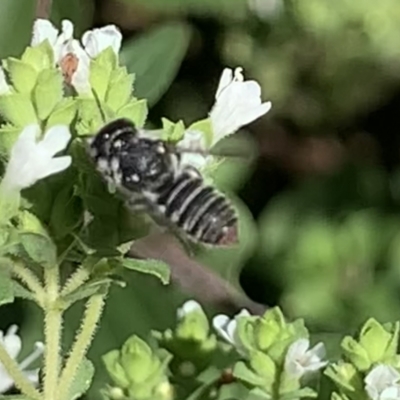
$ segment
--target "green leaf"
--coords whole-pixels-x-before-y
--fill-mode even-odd
[[[200,14],[202,16],[209,14],[214,15],[220,18],[224,17],[237,18],[244,17],[248,8],[247,1],[245,0],[125,0],[126,2],[137,3],[142,3],[145,7],[156,10],[159,12],[181,13],[185,14],[190,13]]]
[[[264,383],[264,378],[256,374],[251,370],[247,367],[245,363],[241,361],[240,361],[235,364],[233,371],[233,376],[250,384],[256,386],[262,386]]]
[[[162,139],[165,140],[169,141],[176,142],[180,141],[183,137],[185,132],[185,127],[183,121],[181,120],[176,123],[175,123],[171,121],[166,118],[162,118],[163,130]]]
[[[0,59],[10,56],[17,56],[21,54],[23,50],[30,41],[34,16],[35,3],[30,0],[0,0]]]
[[[115,111],[117,111],[125,105],[129,100],[132,95],[134,77],[132,74],[128,74],[125,67],[120,67],[115,69],[111,72],[108,89],[106,95],[105,102]]]
[[[170,280],[170,269],[168,265],[161,261],[157,260],[142,260],[129,258],[125,258],[122,262],[123,266],[128,269],[147,274],[153,275],[160,279],[164,285],[168,284]]]
[[[60,71],[53,69],[45,69],[39,74],[37,83],[33,93],[33,97],[39,119],[43,121],[49,116],[63,96],[63,79]]]
[[[234,383],[222,385],[219,390],[216,400],[223,400],[242,399],[246,399],[249,391],[244,385],[239,382],[232,382]]]
[[[103,294],[107,293],[109,287],[112,282],[112,278],[103,278],[96,280],[94,280],[80,287],[71,293],[61,299],[61,300],[69,306],[76,302],[92,296],[96,294]]]
[[[206,119],[201,120],[194,123],[188,127],[188,130],[193,131],[199,131],[203,133],[205,140],[206,145],[209,149],[213,144],[213,140],[214,134],[212,126],[211,119],[210,118],[206,118]]]
[[[54,200],[50,218],[50,224],[53,232],[56,238],[63,238],[75,229],[83,220],[83,207],[81,198],[75,195],[73,185],[68,185],[59,191]]]
[[[36,83],[38,75],[37,71],[29,64],[18,59],[10,58],[5,61],[5,67],[8,72],[13,86],[17,92],[24,93],[30,93],[33,89]]]
[[[50,128],[50,127],[58,124],[62,124],[69,125],[75,117],[77,109],[77,103],[74,99],[70,98],[63,98],[56,106],[50,115],[47,121],[46,125],[46,129]]]
[[[46,268],[52,268],[56,266],[57,249],[55,245],[49,237],[42,235],[34,233],[22,233],[20,236],[21,243],[31,260],[40,265]]]
[[[10,260],[1,257],[0,262],[0,305],[11,303],[14,301],[13,283],[10,272],[12,267],[12,264]]]
[[[35,296],[28,290],[16,281],[13,281],[13,291],[14,297],[20,298],[28,300],[35,301]]]
[[[21,58],[22,61],[25,62],[34,68],[37,72],[47,69],[52,68],[54,63],[54,56],[53,49],[47,39],[39,45],[34,47],[27,47],[24,52]]]
[[[319,394],[314,390],[308,387],[307,387],[285,394],[281,395],[280,398],[282,400],[297,400],[303,398],[316,398]]]
[[[38,122],[37,119],[34,107],[28,95],[17,93],[12,94],[0,96],[0,113],[4,118],[8,122],[17,127],[24,127],[27,125]]]
[[[85,358],[80,364],[77,373],[73,382],[70,388],[69,400],[74,400],[80,397],[87,392],[91,385],[95,370],[92,362]]]
[[[111,72],[115,69],[116,65],[116,56],[114,52],[111,47],[109,47],[102,51],[95,59],[91,61],[90,66],[90,78],[89,78],[92,89],[94,90],[100,101],[104,101],[108,87],[110,83]]]
[[[136,81],[134,93],[136,97],[147,99],[150,105],[154,105],[158,101],[168,88],[175,77],[178,70],[185,55],[191,36],[191,32],[188,26],[180,23],[170,23],[147,33],[138,39],[127,43],[123,48],[121,54],[121,60],[127,67],[130,72],[135,74]]]
[[[9,156],[10,151],[13,145],[21,132],[21,128],[13,127],[9,125],[5,125],[0,128],[0,156],[3,158],[8,158]]]
[[[147,117],[148,110],[147,105],[147,101],[143,99],[144,100],[135,100],[130,102],[123,107],[117,112],[117,116],[123,118],[127,118],[133,121],[136,127],[143,127]]]

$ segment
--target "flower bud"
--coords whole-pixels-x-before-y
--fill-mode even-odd
[[[347,336],[343,340],[341,344],[345,357],[360,371],[365,371],[369,369],[372,364],[367,352],[358,342],[351,337]]]
[[[154,356],[151,349],[147,344],[137,336],[133,336],[125,342],[121,350],[120,358],[120,362],[130,382],[136,383],[140,383],[144,381],[158,369],[160,368],[161,364],[157,357]]]
[[[336,364],[332,364],[326,369],[325,374],[336,383],[337,386],[345,393],[352,393],[356,392],[363,393],[363,385],[361,377],[359,373],[352,363],[340,362]]]
[[[371,318],[364,325],[361,330],[359,343],[366,351],[372,363],[378,362],[396,355],[396,352],[399,334],[399,322],[393,325],[392,329],[386,329],[379,323],[375,319]]]
[[[185,303],[178,311],[178,321],[176,329],[176,337],[180,339],[189,340],[189,339],[197,342],[201,342],[206,340],[209,336],[210,327],[208,319],[206,315],[203,310],[199,304],[192,300]]]

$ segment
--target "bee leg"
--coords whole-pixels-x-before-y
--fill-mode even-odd
[[[132,196],[125,203],[126,206],[130,211],[135,212],[148,212],[150,207],[149,206],[148,202],[142,197]]]

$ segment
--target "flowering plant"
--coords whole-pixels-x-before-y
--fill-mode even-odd
[[[147,100],[135,98],[134,77],[119,61],[122,37],[118,28],[112,25],[88,31],[78,40],[74,38],[74,27],[71,21],[63,20],[59,31],[49,20],[37,19],[34,23],[31,43],[19,58],[6,58],[0,68],[0,112],[3,122],[0,128],[0,150],[5,164],[0,183],[0,223],[1,279],[0,304],[12,303],[18,297],[34,302],[44,313],[44,337],[34,352],[19,364],[15,361],[21,347],[21,341],[14,326],[1,336],[0,351],[0,388],[3,393],[15,386],[27,399],[76,399],[88,389],[94,373],[93,364],[85,357],[102,313],[111,285],[124,285],[122,270],[133,270],[157,276],[165,285],[169,279],[169,267],[157,260],[137,260],[126,257],[132,242],[147,234],[149,222],[128,212],[119,198],[109,192],[90,161],[86,149],[88,136],[95,135],[102,125],[117,118],[128,118],[139,128],[144,126],[147,116]],[[163,119],[163,130],[154,132],[161,139],[177,142],[199,151],[198,157],[191,153],[181,162],[203,169],[215,161],[213,157],[205,155],[208,149],[225,137],[269,111],[270,103],[262,103],[260,86],[256,82],[245,81],[240,68],[234,71],[227,69],[223,71],[214,106],[208,118],[186,127],[182,124]],[[104,357],[111,376],[125,394],[133,398],[151,398],[164,396],[169,385],[168,366],[171,358],[167,351],[154,352],[139,338],[131,338],[122,349]],[[64,312],[78,301],[86,301],[86,309],[71,349],[64,355],[62,341]],[[30,363],[43,353],[41,369],[26,370]],[[148,368],[135,368],[132,357]],[[116,396],[109,390],[107,396]]]
[[[0,149],[4,162],[0,185],[0,305],[11,303],[18,298],[32,302],[43,311],[43,341],[37,341],[33,352],[21,361],[17,361],[23,344],[14,324],[4,333],[0,331],[0,392],[5,394],[16,388],[24,400],[74,400],[85,394],[90,388],[95,371],[94,364],[86,357],[113,285],[125,286],[125,272],[132,271],[153,275],[164,284],[169,283],[169,266],[158,260],[140,260],[129,257],[130,246],[148,233],[151,223],[141,216],[128,212],[121,200],[110,191],[95,171],[86,151],[87,136],[93,136],[106,122],[125,117],[141,129],[146,124],[147,100],[137,98],[133,87],[135,78],[120,61],[122,36],[118,28],[112,25],[88,31],[78,40],[74,38],[74,26],[69,20],[63,20],[60,31],[48,20],[36,19],[31,42],[20,57],[3,60],[0,70],[0,113],[4,122],[0,128]],[[261,316],[252,315],[246,308],[232,318],[224,314],[215,315],[211,322],[200,304],[191,299],[178,309],[175,328],[151,332],[148,340],[132,335],[118,348],[104,352],[102,360],[109,377],[101,392],[103,398],[112,400],[227,399],[289,399],[312,398],[318,395],[321,371],[334,383],[333,399],[400,399],[400,376],[397,349],[399,324],[381,326],[375,319],[367,321],[358,338],[345,337],[342,343],[343,357],[329,364],[323,342],[314,343],[302,320],[287,321],[278,307],[269,309]],[[260,85],[254,81],[245,81],[242,68],[222,70],[212,109],[206,117],[187,126],[181,121],[162,120],[162,129],[151,133],[157,138],[177,144],[188,150],[181,158],[182,164],[194,167],[210,179],[217,160],[209,150],[245,125],[266,114],[271,108],[270,102],[263,102]],[[71,347],[66,350],[63,340],[65,312],[77,302],[85,302],[85,310]],[[39,357],[42,362],[32,368]]]

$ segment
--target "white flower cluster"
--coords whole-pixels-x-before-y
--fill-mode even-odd
[[[47,39],[53,50],[55,63],[63,69],[68,75],[71,84],[78,93],[89,93],[91,89],[89,81],[89,74],[90,60],[96,57],[104,50],[109,47],[118,55],[121,45],[122,39],[122,35],[116,26],[110,25],[97,29],[87,31],[83,34],[81,42],[73,38],[73,25],[71,21],[67,20],[63,20],[61,33],[52,25],[50,21],[43,19],[37,19],[34,24],[31,46],[37,46]],[[72,60],[72,68],[67,65],[68,60]],[[69,67],[72,71],[66,71]]]
[[[12,359],[17,359],[22,347],[21,337],[17,334],[18,328],[16,325],[12,325],[7,331],[5,335],[2,330],[0,333],[0,345],[2,345]],[[19,365],[20,369],[29,380],[34,384],[38,384],[38,369],[28,370],[26,369],[43,353],[44,347],[42,342],[35,342],[35,348],[32,353],[25,358]],[[0,364],[0,393],[5,393],[13,387],[14,383],[12,378],[10,377],[2,364]]]
[[[323,361],[325,354],[325,348],[323,343],[319,343],[310,349],[310,340],[302,338],[292,343],[289,347],[285,357],[284,366],[285,371],[290,377],[299,379],[307,374],[315,372],[319,370],[327,365],[327,361]],[[238,314],[231,318],[223,314],[216,315],[212,321],[213,327],[222,338],[234,346],[240,353],[241,349],[240,341],[237,335],[237,326],[239,318],[247,317],[251,315],[246,309],[242,309]],[[193,300],[188,300],[178,311],[178,317],[182,319],[182,316],[195,310],[201,309],[201,305]]]

